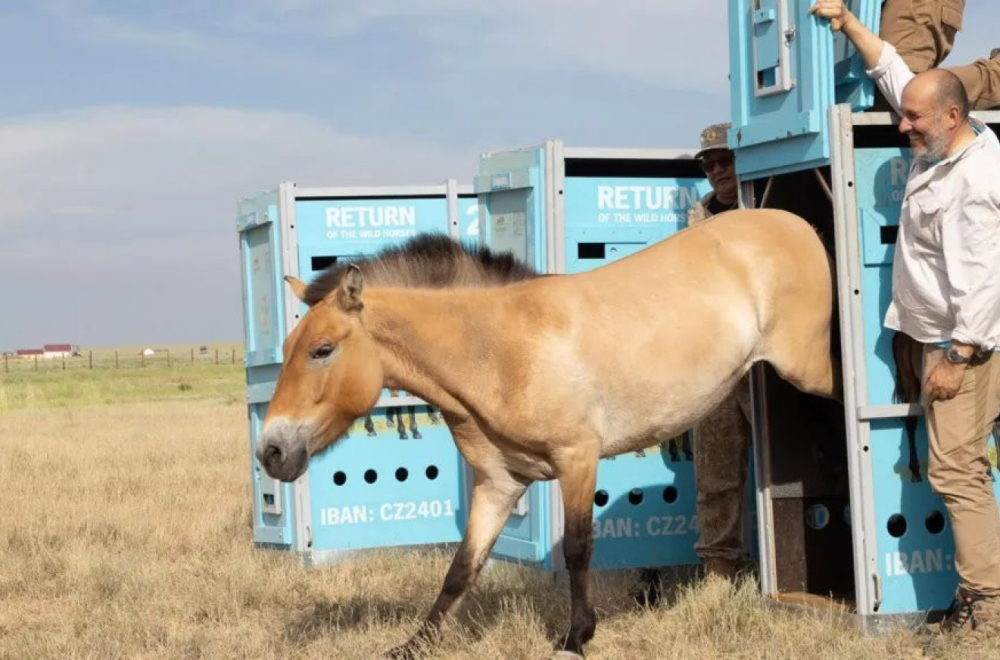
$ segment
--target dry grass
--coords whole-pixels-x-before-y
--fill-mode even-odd
[[[245,410],[220,399],[118,403],[91,407],[21,410],[0,414],[0,659],[91,658],[244,659],[290,658],[347,660],[373,657],[406,639],[437,593],[450,556],[442,552],[379,551],[336,567],[304,568],[292,557],[252,547]],[[638,611],[625,596],[632,575],[595,575],[599,625],[588,658],[878,659],[920,657],[921,639],[908,633],[865,639],[825,612],[785,612],[766,607],[750,583],[735,589],[681,587],[674,604],[649,611]],[[505,564],[495,564],[486,572],[433,658],[547,658],[569,615],[566,581]],[[969,659],[977,655],[963,651],[939,656]],[[991,651],[980,657],[1000,657],[1000,644]]]

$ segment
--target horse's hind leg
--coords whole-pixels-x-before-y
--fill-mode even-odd
[[[841,383],[840,366],[828,351],[824,353],[820,351],[806,348],[801,355],[797,355],[787,362],[771,362],[781,377],[803,392],[841,401],[843,397]]]
[[[477,470],[474,475],[474,482],[466,532],[447,573],[441,590],[426,618],[413,636],[404,644],[391,650],[387,657],[397,660],[413,658],[423,647],[434,644],[438,639],[442,622],[457,608],[477,577],[511,512],[515,503],[525,491],[528,484],[518,480],[505,471],[487,475]]]
[[[841,368],[831,349],[831,320],[829,315],[813,310],[809,311],[795,310],[788,312],[779,320],[767,341],[767,359],[782,378],[803,392],[842,401]]]
[[[563,548],[566,566],[570,576],[571,604],[571,617],[569,630],[564,640],[558,657],[583,657],[583,646],[593,637],[596,627],[597,618],[590,600],[589,586],[590,560],[593,548],[593,502],[597,469],[597,457],[581,450],[562,458],[558,465],[560,486],[564,502],[564,531]]]

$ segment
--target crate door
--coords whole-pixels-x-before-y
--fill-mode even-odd
[[[285,335],[283,270],[278,195],[274,192],[240,202],[238,226],[241,248],[246,380],[250,462],[253,504],[253,536],[256,544],[288,548],[294,541],[294,509],[291,496],[292,487],[270,477],[254,456],[262,425],[280,367],[282,342]]]
[[[540,272],[547,272],[546,241],[551,239],[546,234],[546,196],[549,192],[545,185],[547,168],[554,166],[546,160],[546,147],[533,147],[486,155],[481,160],[479,174],[474,181],[479,203],[479,229],[483,243],[495,251],[509,251],[523,262]],[[549,567],[553,525],[561,524],[561,512],[552,511],[552,483],[534,483],[527,491],[514,508],[492,552],[493,557]]]
[[[730,86],[732,126],[729,136],[730,146],[737,150],[736,173],[744,180],[795,170],[822,166],[829,163],[830,151],[827,110],[834,101],[834,68],[833,37],[827,21],[815,18],[807,12],[812,3],[804,0],[730,0]]]

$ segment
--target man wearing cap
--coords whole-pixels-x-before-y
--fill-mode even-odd
[[[734,153],[728,149],[727,136],[730,123],[708,125],[702,132],[700,138],[700,149],[696,155],[713,189],[689,210],[687,221],[690,226],[708,217],[737,207],[738,188],[734,164]]]
[[[745,487],[748,468],[748,453],[751,437],[749,380],[745,376],[716,409],[694,427],[694,452],[697,495],[697,513],[700,531],[695,550],[702,562],[706,578],[731,580],[736,577],[738,564],[743,555],[742,520]],[[700,149],[696,154],[712,188],[688,213],[688,226],[692,226],[714,215],[738,208],[738,185],[734,163],[734,153],[728,148],[727,135],[730,124],[713,124],[701,131]],[[660,595],[660,580],[658,570],[647,569],[641,572],[639,585],[632,591],[632,596],[641,603],[655,604]]]

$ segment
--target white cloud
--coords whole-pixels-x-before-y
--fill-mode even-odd
[[[106,213],[107,211],[96,207],[81,205],[75,206],[60,206],[52,207],[49,211],[54,215],[76,216],[87,217],[99,216]]]
[[[728,24],[723,1],[708,2],[628,0],[511,0],[503,3],[471,3],[458,0],[419,0],[411,2],[381,3],[336,3],[323,11],[316,2],[300,9],[304,12],[320,12],[311,23],[313,29],[324,29],[333,36],[377,30],[376,23],[392,18],[406,18],[408,35],[425,41],[442,63],[487,75],[492,71],[548,70],[575,73],[605,73],[628,78],[660,89],[677,88],[715,92],[726,91],[728,62]]]
[[[286,71],[291,75],[334,75],[351,67],[350,57],[332,56],[321,63],[303,56],[296,46],[298,38],[307,37],[309,43],[333,44],[347,38],[372,43],[393,57],[413,57],[486,78],[492,73],[516,71],[555,71],[570,74],[605,73],[640,82],[659,89],[678,88],[720,93],[726,90],[728,26],[723,0],[709,2],[626,0],[509,0],[503,3],[468,2],[464,0],[416,0],[389,2],[294,0],[269,1],[257,0],[217,4],[214,13],[168,27],[163,21],[128,19],[67,4],[52,5],[48,10],[83,40],[158,50],[176,58],[248,70]]]
[[[241,337],[239,254],[235,221],[237,201],[291,180],[303,186],[437,184],[450,177],[467,182],[477,166],[476,153],[453,153],[419,141],[385,141],[344,134],[318,118],[292,113],[204,107],[151,108],[100,107],[0,123],[0,265],[0,288],[11,309],[31,309],[33,313],[0,319],[0,346],[8,347],[72,329],[77,343],[237,340]],[[59,300],[57,305],[41,305],[39,301]]]
[[[131,18],[99,12],[100,3],[45,0],[48,14],[63,22],[80,39],[161,51],[175,58],[244,70],[286,72],[290,75],[331,76],[351,70],[352,60],[341,52],[320,62],[304,53],[297,41],[303,37],[314,46],[351,38],[359,44],[371,42],[391,57],[405,58],[409,47],[414,58],[429,59],[439,66],[487,78],[494,72],[551,71],[569,75],[603,73],[632,80],[657,89],[678,89],[720,94],[728,93],[728,3],[721,0],[703,2],[630,0],[509,0],[503,3],[469,2],[465,0],[405,0],[370,2],[351,0],[233,0],[195,9],[181,5],[159,17]],[[997,44],[989,29],[999,12],[992,2],[968,0],[964,26],[948,65],[961,64],[986,55]]]
[[[319,67],[318,63],[296,53],[274,48],[239,34],[226,34],[203,6],[185,20],[181,14],[173,21],[164,21],[163,17],[129,18],[109,12],[102,12],[95,3],[47,0],[38,6],[44,13],[45,19],[62,25],[66,33],[81,41],[102,45],[133,48],[148,52],[156,52],[181,61],[199,63],[230,70],[278,72],[292,70],[307,70],[314,73]]]
[[[492,66],[515,70],[533,67],[603,73],[628,78],[658,89],[685,89],[719,93],[727,91],[728,25],[724,14],[715,2],[646,2],[642,0],[619,0],[613,3],[600,0],[573,2],[554,0],[537,5],[529,0],[518,0],[513,17],[493,25],[478,41],[476,56]]]
[[[405,21],[407,37],[424,43],[441,65],[478,72],[485,77],[492,71],[540,70],[585,73],[602,72],[634,80],[658,89],[685,89],[728,94],[729,4],[723,0],[692,2],[688,0],[508,0],[502,3],[469,2],[465,0],[400,0],[393,2],[357,2],[353,0],[246,0],[236,4],[227,21],[238,30],[284,36],[300,34],[324,35],[332,39],[369,34],[377,40],[386,21]],[[1000,17],[1000,9],[994,0],[967,0],[963,30],[957,35],[955,48],[945,65],[960,65],[984,56],[1000,45],[993,28]]]
[[[156,108],[102,107],[35,117],[29,120],[0,122],[0,198],[3,202],[2,224],[37,221],[39,212],[51,214],[55,223],[85,215],[102,215],[110,220],[128,213],[147,218],[160,218],[183,224],[182,216],[213,214],[213,222],[223,222],[233,212],[237,198],[276,186],[281,180],[293,180],[302,185],[364,185],[431,184],[449,177],[468,179],[477,167],[476,153],[457,154],[420,141],[386,141],[344,134],[318,118],[288,112],[202,107]]]

